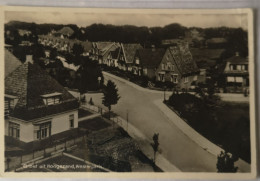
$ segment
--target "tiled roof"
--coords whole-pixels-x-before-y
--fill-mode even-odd
[[[199,70],[195,61],[194,61],[190,52],[188,49],[182,49],[178,46],[173,46],[175,47],[170,47],[169,49],[177,67],[180,72],[181,75],[183,75],[195,73],[199,71]]]
[[[98,49],[102,51],[104,51],[108,49],[113,43],[114,42],[97,42],[95,43]]]
[[[163,57],[165,53],[165,49],[138,49],[136,54],[137,54],[138,57],[139,55],[140,63],[143,67],[150,68],[157,68],[162,60]]]
[[[62,29],[57,32],[58,33],[65,35],[67,35],[71,36],[74,32],[70,27],[63,27]]]
[[[5,79],[5,94],[16,96],[18,97],[18,101],[11,115],[12,116],[20,119],[27,120],[43,117],[48,115],[55,114],[74,109],[78,108],[78,103],[76,99],[64,88],[58,82],[48,75],[48,73],[41,69],[37,64],[25,63],[20,66],[14,71],[8,75]],[[53,105],[46,106],[43,101],[42,95],[50,94],[51,93],[57,92],[61,93],[61,103]]]
[[[5,59],[5,77],[7,76],[18,67],[23,64],[20,62],[22,61],[18,60],[12,53],[10,53],[6,48],[4,53]]]
[[[132,63],[134,62],[134,58],[135,54],[138,49],[142,49],[142,46],[139,44],[122,44],[123,54],[124,52],[125,58],[126,63]]]
[[[90,52],[93,47],[91,42],[87,41],[83,41],[85,42],[81,42],[82,47],[83,45],[84,51],[89,52]]]
[[[226,60],[224,61],[232,63],[233,64],[248,64],[248,58],[246,58],[239,56],[234,56],[230,58],[229,58]]]

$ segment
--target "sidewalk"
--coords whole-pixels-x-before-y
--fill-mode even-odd
[[[141,150],[149,159],[153,159],[153,150],[151,145],[149,144],[152,143],[152,139],[149,139],[135,127],[131,124],[127,123],[128,122],[120,117],[119,116],[120,122],[118,123],[117,124],[125,130],[138,144]],[[165,172],[181,172],[181,170],[171,163],[161,154],[157,152],[156,155],[156,165]]]
[[[244,95],[243,94],[231,93],[217,93],[217,95],[219,95],[223,102],[224,101],[231,102],[243,103],[247,103],[249,102],[249,98],[250,94],[248,97],[244,97]],[[107,76],[113,78],[137,89],[138,90],[147,92],[152,93],[164,94],[164,91],[155,90],[147,89],[149,88],[144,88],[138,85],[127,80],[112,74],[103,71],[102,73]],[[165,91],[165,94],[168,96],[172,95],[173,91]],[[196,94],[193,92],[188,92],[191,94]]]
[[[212,154],[216,156],[218,156],[223,149],[219,147],[201,135],[191,127],[175,113],[169,108],[164,104],[162,100],[157,100],[153,102],[166,116],[171,122],[172,122],[186,135],[197,144],[203,148],[203,149]],[[241,159],[240,159],[235,163],[237,167],[238,166],[240,172],[249,172],[251,167],[248,163]]]
[[[134,83],[120,77],[114,75],[107,72],[102,71],[103,75],[105,75],[109,77],[111,77],[126,84],[135,88],[138,90],[147,92],[152,93],[157,93],[162,94],[165,92],[163,91],[153,90],[146,88],[144,88]],[[165,91],[166,94],[172,94],[172,91]],[[106,79],[105,81],[107,81]]]

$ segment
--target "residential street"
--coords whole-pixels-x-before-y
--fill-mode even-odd
[[[150,92],[137,90],[137,89],[113,78],[109,77],[106,74],[105,78],[113,80],[116,84],[118,88],[121,98],[116,106],[112,106],[112,110],[118,114],[125,119],[127,119],[127,110],[129,122],[142,131],[148,138],[152,138],[154,133],[159,133],[159,138],[160,148],[163,155],[172,163],[181,170],[186,172],[199,171],[216,172],[216,168],[217,158],[203,149],[195,143],[190,139],[182,132],[171,122],[167,118],[156,106],[153,102],[158,99],[163,99],[163,92],[159,93]],[[90,97],[92,97],[94,104],[103,107],[102,102],[102,96],[104,95],[100,94],[91,94],[87,96],[88,101]]]

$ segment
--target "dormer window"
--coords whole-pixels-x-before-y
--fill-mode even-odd
[[[10,111],[14,109],[15,106],[18,101],[18,97],[16,96],[5,94],[5,117],[9,116]]]
[[[61,93],[57,92],[52,93],[43,95],[40,96],[42,97],[45,104],[45,105],[49,106],[47,105],[52,105],[59,104],[61,101]]]

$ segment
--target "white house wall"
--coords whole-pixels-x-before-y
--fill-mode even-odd
[[[65,113],[52,116],[44,118],[39,119],[34,121],[34,123],[38,122],[39,121],[51,120],[51,135],[52,135],[66,131],[70,129],[70,125],[69,116],[73,114],[74,114],[74,128],[77,128],[78,126],[78,110],[74,110],[74,111],[67,112]],[[10,121],[11,122],[16,123],[20,125],[20,140],[24,142],[30,142],[35,140],[34,135],[34,126],[32,122],[27,122],[19,120],[14,118],[10,118],[10,119],[5,120],[5,135],[9,137],[8,132],[9,126],[8,122]]]
[[[78,126],[78,111],[73,111],[71,112],[70,112],[63,114],[58,115],[52,118],[52,128],[51,133],[52,135],[55,134],[71,129],[70,128],[69,115],[74,114],[74,128],[77,128]]]

